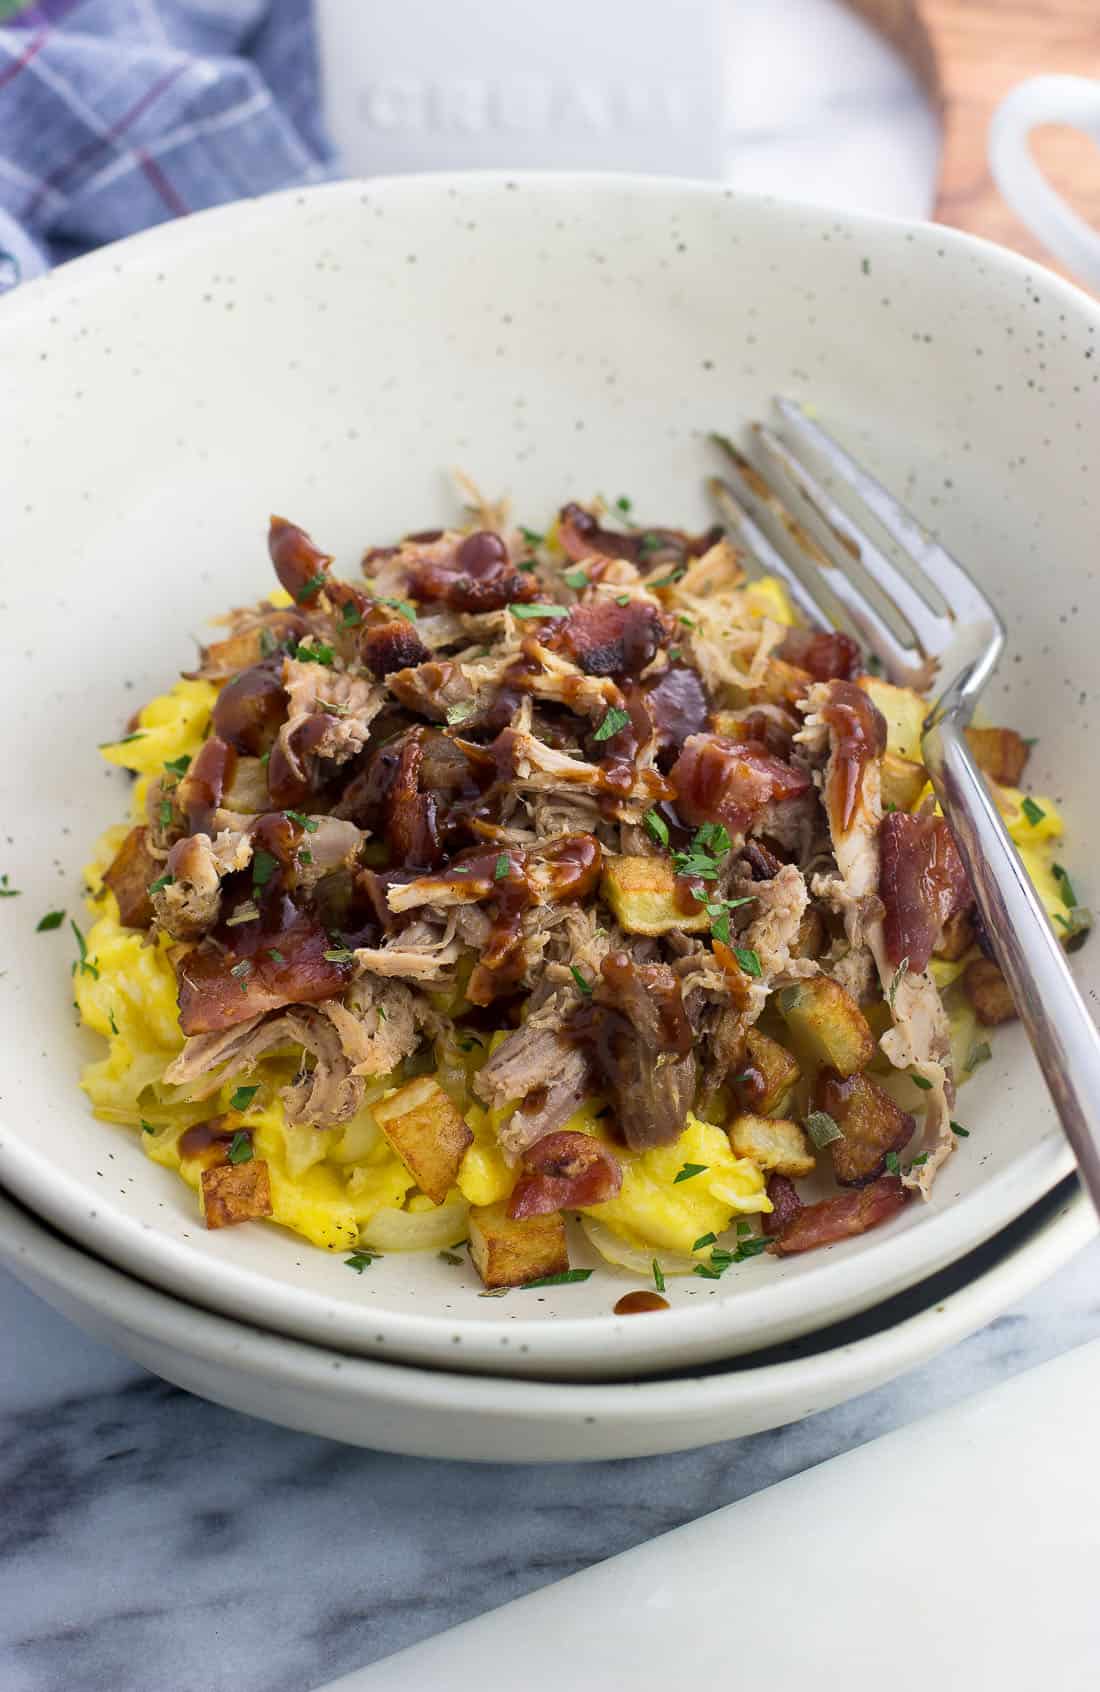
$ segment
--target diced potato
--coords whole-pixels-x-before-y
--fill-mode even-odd
[[[782,989],[777,996],[779,1010],[794,1038],[812,1058],[835,1069],[844,1077],[864,1069],[874,1056],[875,1043],[867,1021],[853,997],[834,979],[821,975]]]
[[[272,1215],[272,1201],[268,1164],[262,1160],[253,1159],[242,1163],[226,1163],[201,1171],[201,1196],[206,1227],[212,1229],[233,1225],[251,1219]]]
[[[694,909],[686,910],[681,901],[679,886],[670,860],[663,856],[626,856],[605,860],[601,884],[602,893],[622,928],[631,933],[655,937],[671,932],[705,932],[710,921],[702,904],[694,903]]]
[[[976,942],[976,931],[968,913],[963,912],[950,917],[945,923],[934,952],[934,957],[951,962],[961,959]]]
[[[741,1083],[743,1099],[761,1116],[770,1116],[780,1111],[801,1074],[800,1067],[795,1057],[777,1041],[753,1027],[746,1032],[746,1079]]]
[[[809,1175],[815,1169],[815,1158],[809,1139],[801,1127],[793,1121],[781,1118],[745,1114],[736,1117],[729,1127],[730,1144],[736,1156],[749,1159],[764,1171],[782,1174],[794,1179]]]
[[[969,727],[966,731],[966,737],[975,760],[984,773],[1000,784],[1014,787],[1018,785],[1030,754],[1029,744],[1013,729]]]
[[[928,702],[912,689],[896,686],[877,677],[865,675],[858,678],[858,685],[866,691],[886,720],[888,731],[887,749],[901,759],[916,763],[921,761],[921,740],[923,724],[929,710]]]
[[[374,1118],[391,1147],[412,1175],[420,1189],[436,1204],[442,1204],[456,1181],[463,1157],[474,1137],[462,1114],[432,1076],[418,1076],[374,1106]]]
[[[1015,1018],[1017,1011],[1008,985],[1000,969],[992,960],[983,957],[976,959],[968,965],[963,977],[963,988],[981,1023],[986,1026],[995,1026]]]
[[[516,1221],[508,1217],[505,1202],[470,1209],[469,1216],[470,1254],[487,1289],[518,1285],[563,1272],[569,1267],[565,1222],[561,1212]]]
[[[881,786],[883,809],[887,811],[891,807],[896,810],[908,812],[914,809],[927,783],[927,772],[922,764],[903,757],[889,749],[883,757],[881,768]]]
[[[828,1146],[837,1183],[847,1186],[863,1185],[884,1173],[886,1154],[899,1152],[911,1139],[916,1127],[915,1118],[901,1109],[892,1097],[869,1076],[858,1074],[845,1079],[826,1072],[819,1079],[815,1092],[815,1107],[833,1118],[844,1137],[830,1142]]]
[[[163,873],[163,861],[153,856],[147,844],[148,831],[145,826],[138,826],[129,831],[112,862],[103,873],[103,880],[115,895],[118,902],[120,921],[124,927],[147,929],[153,921],[153,907],[147,891],[150,884]]]

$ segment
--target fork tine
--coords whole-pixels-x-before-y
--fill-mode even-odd
[[[791,514],[775,492],[751,463],[728,439],[715,436],[730,462],[735,491],[752,506],[762,507],[781,531],[804,568],[823,580],[832,598],[842,607],[847,619],[867,648],[878,657],[891,679],[905,683],[916,677],[927,677],[928,664],[924,654],[914,647],[902,642],[866,597],[832,561],[813,538]]]
[[[967,572],[938,542],[934,541],[904,507],[801,409],[798,403],[778,396],[775,402],[787,431],[796,441],[822,457],[839,480],[852,489],[895,542],[936,587],[955,618],[960,621],[993,616],[999,624],[992,606]]]
[[[813,593],[773,545],[739,502],[727,484],[717,477],[708,478],[707,487],[734,537],[764,570],[781,578],[787,587],[792,599],[809,622],[827,628],[835,627],[836,617]]]
[[[925,654],[937,654],[944,650],[953,632],[953,617],[937,611],[864,531],[856,529],[839,505],[777,436],[764,425],[755,424],[754,432],[764,458],[785,476],[845,554],[861,565],[884,592],[910,627]]]

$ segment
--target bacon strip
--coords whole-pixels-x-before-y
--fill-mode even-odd
[[[738,742],[719,735],[690,735],[669,775],[677,793],[677,808],[684,819],[695,826],[707,822],[723,822],[732,833],[743,833],[754,815],[770,803],[799,796],[809,790],[812,780],[806,770],[796,768],[771,754],[758,742]]]
[[[621,1188],[622,1174],[618,1160],[598,1139],[580,1132],[557,1131],[546,1135],[524,1152],[523,1170],[509,1198],[508,1215],[517,1220],[567,1209],[577,1209],[606,1202],[616,1197]]]
[[[860,1235],[888,1221],[899,1213],[908,1201],[908,1193],[897,1176],[885,1175],[867,1186],[847,1192],[838,1197],[804,1206],[774,1237],[771,1249],[776,1255],[785,1256],[817,1248]]]
[[[880,894],[884,907],[884,935],[887,957],[896,968],[907,958],[909,971],[919,974],[925,970],[944,924],[972,901],[972,893],[959,851],[944,819],[893,812],[884,818],[880,833]]]

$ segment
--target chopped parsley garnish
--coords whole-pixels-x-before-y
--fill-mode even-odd
[[[651,532],[647,532],[641,536],[639,543],[639,556],[644,557],[662,549],[664,543],[660,535]],[[675,572],[668,578],[670,581],[678,579],[678,575],[683,574],[682,567],[679,571]],[[654,583],[649,585],[664,585],[661,583]]]
[[[86,942],[82,932],[74,920],[70,919],[70,925],[77,942],[79,956],[77,966],[81,973],[91,975],[94,979],[98,979],[100,972],[94,961],[88,958]]]
[[[970,1131],[954,1120],[950,1120],[950,1125],[952,1132],[958,1137],[969,1137]]]
[[[900,1173],[900,1165],[897,1153],[893,1151],[886,1152],[884,1161],[886,1169],[892,1174],[896,1175]]]
[[[109,1026],[113,1034],[118,1035],[119,1031],[113,1009],[111,1007],[108,1012],[108,1018]]]
[[[805,1129],[816,1148],[820,1149],[837,1140],[845,1138],[844,1133],[831,1115],[824,1111],[816,1110],[809,1113],[805,1119]]]
[[[140,1126],[143,1133],[152,1135],[159,1131],[155,1126],[143,1118],[139,1118]]]
[[[343,627],[348,628],[356,627],[362,623],[362,615],[355,602],[348,602],[343,606],[341,614],[341,622]]]
[[[239,1086],[232,1095],[229,1102],[230,1108],[237,1111],[245,1111],[249,1109],[256,1094],[259,1090],[259,1083]]]
[[[171,826],[173,818],[173,809],[170,799],[164,798],[160,801],[158,814],[160,826],[164,828]]]
[[[689,629],[693,629],[696,627],[694,620],[685,614],[681,613],[678,616],[678,622],[683,626]]]
[[[626,593],[615,596],[615,604],[623,609],[631,603],[631,595]]]
[[[655,841],[662,846],[667,848],[670,838],[668,825],[662,817],[653,809],[645,813],[643,820],[646,830]]]
[[[593,736],[595,741],[600,742],[606,741],[617,734],[630,723],[629,713],[617,707],[610,707]]]
[[[714,1280],[720,1279],[722,1270],[707,1264],[697,1264],[694,1269],[693,1273],[698,1276]]]
[[[878,656],[872,653],[867,656],[866,665],[866,670],[868,674],[877,676],[883,674],[883,666],[881,661]]]
[[[1071,910],[1077,906],[1077,897],[1069,876],[1064,867],[1055,862],[1052,866],[1053,876],[1058,884],[1060,896],[1064,905]]]
[[[462,1265],[463,1259],[456,1252],[448,1250],[440,1250],[437,1254],[440,1260],[451,1265],[458,1266]]]
[[[713,1232],[709,1232],[698,1238],[691,1247],[693,1253],[703,1249],[708,1245],[713,1245],[716,1241],[716,1236]]]
[[[737,1221],[736,1228],[736,1232],[739,1238],[746,1237],[751,1235],[751,1225],[746,1218],[741,1218]]]
[[[272,960],[279,964],[285,963],[285,957],[283,953],[276,948],[269,948],[267,954]]]
[[[514,616],[522,620],[538,618],[559,618],[569,616],[568,608],[552,604],[538,603],[512,603],[509,608]]]
[[[659,1293],[663,1293],[666,1289],[665,1278],[660,1264],[658,1260],[654,1257],[651,1266],[653,1278],[656,1289]]]
[[[524,1283],[520,1290],[527,1290],[543,1287],[577,1283],[587,1281],[593,1272],[591,1269],[570,1269],[565,1271]]]
[[[660,578],[647,583],[648,586],[655,589],[672,585],[680,579],[685,572],[683,566],[680,566]]]
[[[326,582],[325,572],[318,572],[304,583],[294,595],[296,602],[301,605],[316,595]]]
[[[482,1048],[483,1042],[479,1036],[468,1030],[463,1030],[463,1037],[458,1040],[459,1049],[465,1053],[468,1053],[476,1048]]]
[[[507,853],[501,853],[497,856],[494,867],[493,876],[494,881],[499,881],[505,879],[509,873],[511,861]]]
[[[147,891],[150,896],[165,889],[167,887],[174,884],[175,879],[172,874],[166,873],[158,878],[152,883],[148,887]]]
[[[927,1162],[929,1153],[925,1152],[913,1158],[910,1165],[910,1169],[921,1167]]]
[[[909,957],[907,956],[902,959],[893,975],[887,995],[887,1001],[891,1009],[893,1009],[897,990],[909,968]]]
[[[380,1004],[376,1008],[376,1013],[379,1023],[383,1023],[388,1021],[388,1013],[384,1005]]]
[[[565,573],[562,578],[566,585],[575,591],[579,591],[589,585],[589,579],[584,569],[576,568]]]
[[[1045,811],[1029,796],[1023,799],[1021,808],[1024,816],[1030,826],[1037,826],[1046,816]]]
[[[234,1134],[227,1151],[228,1160],[233,1165],[251,1161],[253,1156],[253,1149],[251,1135],[247,1130],[238,1130]]]
[[[921,1090],[932,1090],[933,1083],[924,1076],[916,1074],[912,1074],[910,1078],[913,1084]]]
[[[317,832],[319,824],[316,818],[309,817],[295,810],[288,810],[284,813],[288,818],[296,823],[308,833],[313,833]]]
[[[254,891],[264,887],[268,883],[278,867],[278,859],[272,854],[262,849],[257,849],[254,854],[252,864],[252,882]]]
[[[379,598],[378,603],[385,605],[397,611],[403,618],[412,623],[417,622],[417,612],[415,606],[407,599],[392,597]]]
[[[706,1172],[709,1166],[690,1163],[685,1163],[674,1177],[674,1184],[689,1180],[702,1173]]]
[[[47,912],[40,920],[36,926],[36,932],[45,932],[55,930],[60,927],[65,918],[65,910]]]
[[[259,649],[261,656],[265,658],[273,655],[277,648],[277,643],[271,630],[264,625],[259,631]]]
[[[336,653],[332,646],[311,636],[309,645],[299,643],[291,649],[291,655],[295,660],[315,663],[327,667],[332,667]]]
[[[343,1261],[346,1266],[361,1274],[378,1259],[378,1255],[367,1251],[356,1251]]]
[[[112,747],[118,745],[126,745],[144,737],[145,731],[140,729],[131,732],[115,740],[111,740],[103,743],[98,743],[98,749],[103,749]]]
[[[477,706],[475,700],[470,699],[457,702],[447,707],[445,715],[446,722],[450,726],[455,726],[465,721],[476,712]]]
[[[354,951],[346,947],[335,947],[324,951],[323,958],[327,961],[338,963],[345,963],[354,960]]]
[[[10,887],[9,884],[9,878],[7,874],[2,874],[0,877],[0,897],[12,897],[21,896],[21,891]]]
[[[185,754],[173,760],[165,761],[164,769],[178,777],[182,777],[189,768],[191,761],[191,756]]]
[[[722,824],[706,823],[697,830],[692,839],[690,850],[673,852],[673,866],[678,875],[705,880],[717,880],[720,861],[730,851],[731,841],[728,832]]]
[[[580,992],[586,996],[591,996],[593,990],[592,986],[576,964],[571,964],[570,969],[575,982]]]
[[[544,535],[529,528],[521,526],[520,532],[525,542],[532,548],[537,548],[542,545],[545,539]]]
[[[750,948],[734,947],[733,951],[738,963],[743,971],[751,977],[757,978],[762,977],[763,972],[761,962],[756,951]]]
[[[675,662],[679,660],[681,655],[681,648],[678,646],[673,646],[668,649],[668,655],[670,662]]]
[[[965,1066],[968,1072],[972,1072],[983,1063],[992,1057],[991,1045],[987,1042],[983,1041],[972,1046],[967,1057]]]
[[[756,895],[746,896],[728,900],[718,900],[708,901],[706,893],[698,888],[693,888],[692,892],[697,901],[704,904],[706,913],[711,920],[711,936],[727,945],[731,945],[731,938],[729,916],[730,911],[753,901]]]
[[[615,504],[618,510],[627,515],[632,510],[632,500],[625,495],[621,495],[616,498]]]

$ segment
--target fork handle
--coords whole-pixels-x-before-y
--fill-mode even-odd
[[[951,713],[926,727],[922,754],[943,813],[954,835],[971,880],[979,909],[1074,1154],[1083,1181],[1100,1213],[1100,1033],[1072,976],[1066,957],[970,751],[961,714]]]

